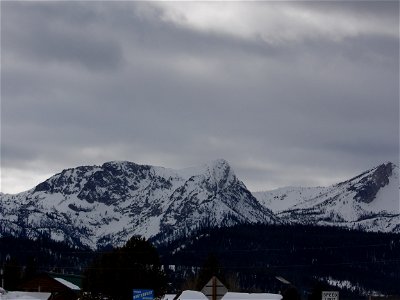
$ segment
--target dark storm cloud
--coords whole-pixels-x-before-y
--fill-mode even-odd
[[[137,162],[174,167],[195,165],[220,157],[230,161],[241,179],[251,188],[258,189],[300,184],[327,184],[388,160],[398,160],[398,27],[398,16],[393,12],[399,4],[386,2],[382,5],[372,2],[350,5],[342,3],[315,4],[286,2],[282,3],[227,3],[224,11],[229,18],[209,23],[209,15],[217,11],[208,9],[208,3],[178,5],[155,2],[7,2],[2,4],[2,145],[3,189],[12,191],[7,174],[20,174],[15,170],[33,170],[40,165],[40,174],[50,174],[66,167],[125,159]]]

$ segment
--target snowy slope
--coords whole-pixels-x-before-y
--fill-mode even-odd
[[[238,223],[254,223],[258,222],[269,223],[275,223],[279,220],[272,214],[270,210],[259,204],[242,182],[237,179],[231,167],[223,160],[215,161],[212,166],[208,166],[199,174],[192,176],[179,188],[171,195],[172,202],[161,221],[169,230],[176,230],[176,228],[195,229],[200,223],[209,226],[231,226]]]
[[[268,207],[282,218],[290,222],[307,224],[340,226],[371,231],[400,232],[399,181],[399,167],[390,162],[381,165],[347,181],[327,187],[307,188],[284,188],[268,192],[262,192],[254,194],[260,203]]]
[[[271,191],[255,192],[253,194],[258,200],[261,204],[270,209],[275,213],[279,213],[288,209],[295,205],[308,200],[313,199],[326,192],[329,189],[325,187],[283,187]]]
[[[0,232],[16,235],[22,234],[33,237],[44,233],[56,240],[65,240],[75,244],[84,244],[93,248],[108,244],[120,245],[133,235],[139,234],[148,238],[158,235],[161,239],[167,239],[203,226],[213,226],[232,225],[242,222],[269,222],[274,223],[278,221],[271,211],[260,205],[240,180],[238,180],[229,164],[223,160],[217,160],[203,166],[179,171],[158,167],[139,165],[129,162],[109,162],[99,166],[85,166],[64,170],[28,191],[14,195],[1,195],[0,210],[2,217],[0,221]]]

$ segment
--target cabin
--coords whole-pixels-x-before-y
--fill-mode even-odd
[[[26,292],[30,292],[49,293],[51,294],[50,300],[73,300],[78,299],[81,288],[80,286],[81,278],[80,276],[70,275],[51,273],[42,273],[21,284],[18,288],[18,290]]]

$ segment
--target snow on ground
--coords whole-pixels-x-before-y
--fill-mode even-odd
[[[278,294],[266,293],[245,293],[227,292],[222,298],[222,300],[280,300],[282,299],[282,295]],[[207,300],[207,297],[201,292],[189,290],[186,290],[182,292],[182,293],[178,298],[177,300]],[[167,294],[161,299],[164,300],[172,300],[167,298],[166,299]]]
[[[12,292],[8,292],[5,294],[0,294],[0,300],[46,300],[50,298],[51,294],[51,293],[30,292],[26,292],[14,291]]]

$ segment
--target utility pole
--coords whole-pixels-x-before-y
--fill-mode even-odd
[[[3,268],[0,269],[1,281],[1,286],[4,290],[4,273]]]

